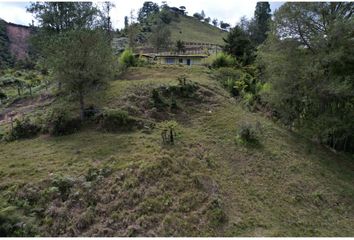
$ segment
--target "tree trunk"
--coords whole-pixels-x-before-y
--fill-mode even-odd
[[[29,87],[30,92],[30,96],[32,96],[32,89],[33,88]]]
[[[170,128],[170,142],[173,146],[174,142],[174,137],[172,128]]]
[[[84,100],[83,93],[80,93],[79,97],[80,105],[80,119],[83,120],[84,120]]]

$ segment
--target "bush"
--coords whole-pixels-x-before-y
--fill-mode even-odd
[[[81,120],[78,118],[70,117],[69,113],[66,110],[62,109],[53,109],[48,116],[46,120],[46,129],[49,133],[51,135],[55,136],[59,136],[71,134],[76,132],[80,129],[81,125]]]
[[[59,191],[62,199],[65,200],[67,199],[70,193],[71,189],[74,185],[75,181],[73,178],[66,176],[56,175],[52,180],[52,186],[57,188]]]
[[[248,123],[243,123],[239,128],[237,132],[236,140],[238,143],[245,144],[254,144],[258,143],[257,134],[260,130],[260,127],[258,122],[256,126]]]
[[[166,96],[172,96],[170,95],[188,98],[189,97],[193,97],[193,94],[197,91],[198,87],[198,85],[194,82],[190,80],[189,81],[185,75],[180,75],[182,76],[177,77],[177,79],[179,83],[178,85],[166,86],[161,87],[162,93]]]
[[[225,222],[227,218],[225,213],[222,208],[222,204],[221,200],[217,198],[218,199],[214,199],[209,203],[208,212],[208,217],[210,221],[210,224],[215,227],[218,226],[219,226]]]
[[[94,119],[94,118],[99,112],[99,110],[92,105],[90,105],[90,106],[84,109],[84,118],[87,119]]]
[[[131,49],[127,49],[120,55],[119,59],[119,63],[120,67],[124,69],[130,67],[137,66],[137,60],[134,55]]]
[[[17,119],[15,120],[15,124],[13,128],[8,133],[6,137],[5,135],[5,140],[10,141],[12,141],[20,139],[26,139],[34,137],[39,133],[41,128],[35,124],[30,122],[31,121],[27,118],[21,121]]]
[[[165,107],[167,105],[164,101],[161,95],[160,94],[158,89],[153,89],[152,92],[152,102],[153,106],[159,109]]]
[[[241,77],[242,73],[240,70],[232,68],[228,68],[224,67],[219,69],[215,72],[214,76],[217,80],[221,82],[221,83],[233,96],[237,96],[241,95],[241,91],[243,90],[243,85],[242,81],[239,81]]]
[[[177,78],[177,79],[179,82],[179,94],[183,97],[189,97],[193,94],[195,93],[195,92],[198,88],[197,84],[193,82],[190,79],[189,81],[185,75],[182,75]]]
[[[160,123],[159,123],[158,127],[161,131],[161,135],[163,144],[169,144],[173,145],[175,141],[176,135],[177,137],[176,130],[178,127],[178,123],[175,121],[165,121]]]
[[[259,92],[261,91],[263,84],[259,82],[253,74],[248,71],[249,69],[220,68],[215,72],[214,76],[217,80],[221,82],[224,87],[234,96],[240,96],[244,98],[244,101],[248,107],[252,107],[256,104],[259,97]]]
[[[212,66],[213,68],[228,67],[232,67],[236,66],[236,60],[230,55],[223,53],[218,53],[215,58],[212,62]]]
[[[35,236],[35,232],[31,225],[23,223],[22,219],[18,216],[16,212],[16,208],[11,206],[7,206],[9,207],[3,208],[1,206],[0,215],[0,236],[3,237],[26,237]]]
[[[136,121],[134,118],[130,117],[126,111],[124,111],[117,109],[105,109],[103,113],[99,116],[99,121],[100,129],[104,130],[105,131],[112,132],[128,130],[132,130],[132,128],[136,125]]]

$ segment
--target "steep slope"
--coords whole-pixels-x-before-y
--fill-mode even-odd
[[[24,59],[28,57],[29,45],[29,38],[31,34],[31,30],[30,27],[11,23],[9,23],[1,19],[0,20],[0,26],[1,24],[0,35],[1,39],[0,40],[0,48],[7,48],[2,51],[7,51],[11,53],[11,55],[15,57],[17,59]]]
[[[172,21],[170,25],[171,37],[173,41],[181,40],[187,42],[194,42],[207,43],[218,44],[223,45],[223,37],[226,37],[227,33],[223,31],[218,28],[206,23],[204,23],[194,18],[189,16],[179,15],[178,21]]]
[[[112,82],[105,95],[98,99],[89,99],[95,106],[127,109],[132,115],[158,122],[164,119],[176,119],[179,124],[175,146],[166,146],[161,143],[161,131],[157,128],[148,131],[144,129],[114,134],[101,132],[89,125],[79,133],[61,137],[40,136],[34,139],[0,144],[0,216],[17,216],[13,223],[26,222],[31,229],[21,228],[23,235],[33,234],[58,236],[352,236],[354,227],[354,163],[352,157],[333,152],[281,127],[260,114],[246,111],[211,77],[212,73],[204,68],[189,68],[169,66],[157,66],[146,68],[132,68],[119,79]],[[199,89],[192,98],[176,98],[178,109],[174,112],[166,108],[160,111],[150,107],[152,89],[162,89],[177,84],[176,77],[184,73],[198,85]],[[236,132],[245,122],[259,126],[258,145],[241,145],[236,140]],[[40,116],[40,111],[34,110],[33,115]],[[60,101],[52,104],[64,104]]]

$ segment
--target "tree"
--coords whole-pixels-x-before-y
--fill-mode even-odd
[[[202,19],[204,19],[206,15],[205,14],[204,10],[202,10],[200,16],[201,14]]]
[[[145,3],[144,1],[143,7],[139,10],[138,15],[138,21],[141,23],[145,22],[149,17],[158,13],[159,12],[159,8],[158,4],[155,3],[150,1],[146,1]]]
[[[149,40],[150,40],[151,45],[153,46],[156,52],[158,52],[160,51],[168,48],[171,42],[170,37],[171,39],[171,33],[166,24],[161,21],[162,22],[158,22],[153,28],[152,33]]]
[[[135,48],[137,44],[137,38],[139,30],[139,26],[138,23],[131,23],[128,28],[128,42],[129,48],[134,49],[136,49]]]
[[[218,27],[218,20],[217,19],[213,19],[212,24],[216,27]]]
[[[127,30],[128,38],[129,48],[134,49],[136,45],[137,40],[137,36],[139,29],[139,25],[135,22],[134,21],[134,12],[135,11],[131,10],[130,15],[130,25],[129,25]]]
[[[128,29],[129,25],[129,20],[128,16],[125,16],[124,19],[124,28],[127,29]]]
[[[108,1],[107,1],[103,3],[103,9],[101,12],[102,16],[101,16],[103,24],[103,29],[105,29],[105,30],[110,37],[110,39],[112,38],[111,34],[113,31],[112,23],[110,14],[113,7],[114,9],[115,5],[112,3]]]
[[[186,7],[184,6],[180,6],[179,9],[183,14],[184,15],[186,15]]]
[[[57,36],[59,34],[67,31],[85,29],[92,29],[103,26],[100,16],[103,16],[98,9],[90,2],[37,2],[31,4],[27,9],[28,12],[32,13],[39,23],[39,31],[31,38],[31,42],[38,52],[38,56],[46,58],[46,53],[50,51],[56,51],[49,43],[53,41]],[[58,88],[61,89],[61,82],[59,79],[58,84]]]
[[[205,18],[204,17],[204,22],[208,23],[209,24],[211,20],[211,18],[209,17]]]
[[[182,53],[180,52],[184,53],[186,50],[186,48],[184,42],[180,40],[179,39],[176,43],[176,50],[178,53]]]
[[[63,31],[75,29],[89,28],[93,28],[97,22],[100,14],[98,9],[90,2],[37,2],[31,4],[27,9],[28,12],[32,13],[39,23],[39,27],[47,33],[59,33]]]
[[[269,90],[263,92],[262,97],[269,105],[283,123],[300,131],[309,137],[317,139],[335,149],[354,152],[354,68],[354,52],[352,38],[354,34],[354,24],[353,20],[354,4],[350,2],[344,3],[316,2],[318,3],[284,3],[274,15],[274,21],[268,38],[260,49],[258,60],[264,69],[264,76]]]
[[[111,78],[113,58],[111,47],[107,39],[107,35],[100,30],[89,30],[84,29],[80,30],[75,30],[60,34],[51,44],[56,51],[49,52],[47,53],[49,66],[51,67],[55,76],[60,79],[63,84],[64,90],[68,93],[72,93],[79,100],[80,112],[80,118],[84,120],[85,98],[88,94],[96,91],[99,87],[104,85],[107,79]]]
[[[163,8],[158,15],[158,18],[163,22],[166,24],[170,24],[172,20],[172,15],[170,11],[168,9],[164,8]],[[158,19],[157,21],[159,21]]]
[[[230,29],[230,24],[226,23],[222,21],[220,21],[220,28],[224,30],[228,29],[229,27]]]
[[[251,22],[250,24],[250,21],[245,17],[247,16],[242,16],[240,19],[240,23],[238,24],[243,30],[249,34],[250,34],[249,31]]]
[[[201,19],[202,21],[204,17],[199,13],[195,13],[194,12],[193,17],[201,21]]]
[[[243,65],[247,65],[253,62],[254,58],[254,48],[249,37],[245,31],[238,25],[230,31],[226,38],[224,38],[225,45],[224,47],[224,51],[237,58]]]
[[[260,44],[264,42],[267,36],[267,32],[269,31],[269,22],[271,18],[271,11],[270,6],[268,2],[257,2],[256,9],[255,8],[254,18],[252,22],[251,32],[252,39],[256,44]]]

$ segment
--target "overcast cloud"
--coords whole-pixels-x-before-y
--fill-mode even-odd
[[[251,0],[240,1],[230,0],[170,0],[166,1],[169,6],[176,6],[174,7],[185,6],[189,16],[196,12],[201,12],[203,9],[206,15],[212,19],[216,18],[225,22],[230,23],[233,27],[243,15],[250,19],[253,15],[257,1]],[[26,12],[26,8],[29,4],[29,2],[21,2],[9,1],[7,2],[0,2],[0,17],[6,21],[24,25],[28,25],[34,20],[31,14]],[[113,1],[116,6],[111,12],[113,28],[122,28],[124,25],[124,16],[129,16],[132,9],[136,15],[139,8],[141,8],[143,4],[146,0],[117,0]],[[281,2],[270,2],[273,11],[281,5]],[[161,5],[162,1],[153,1]]]

